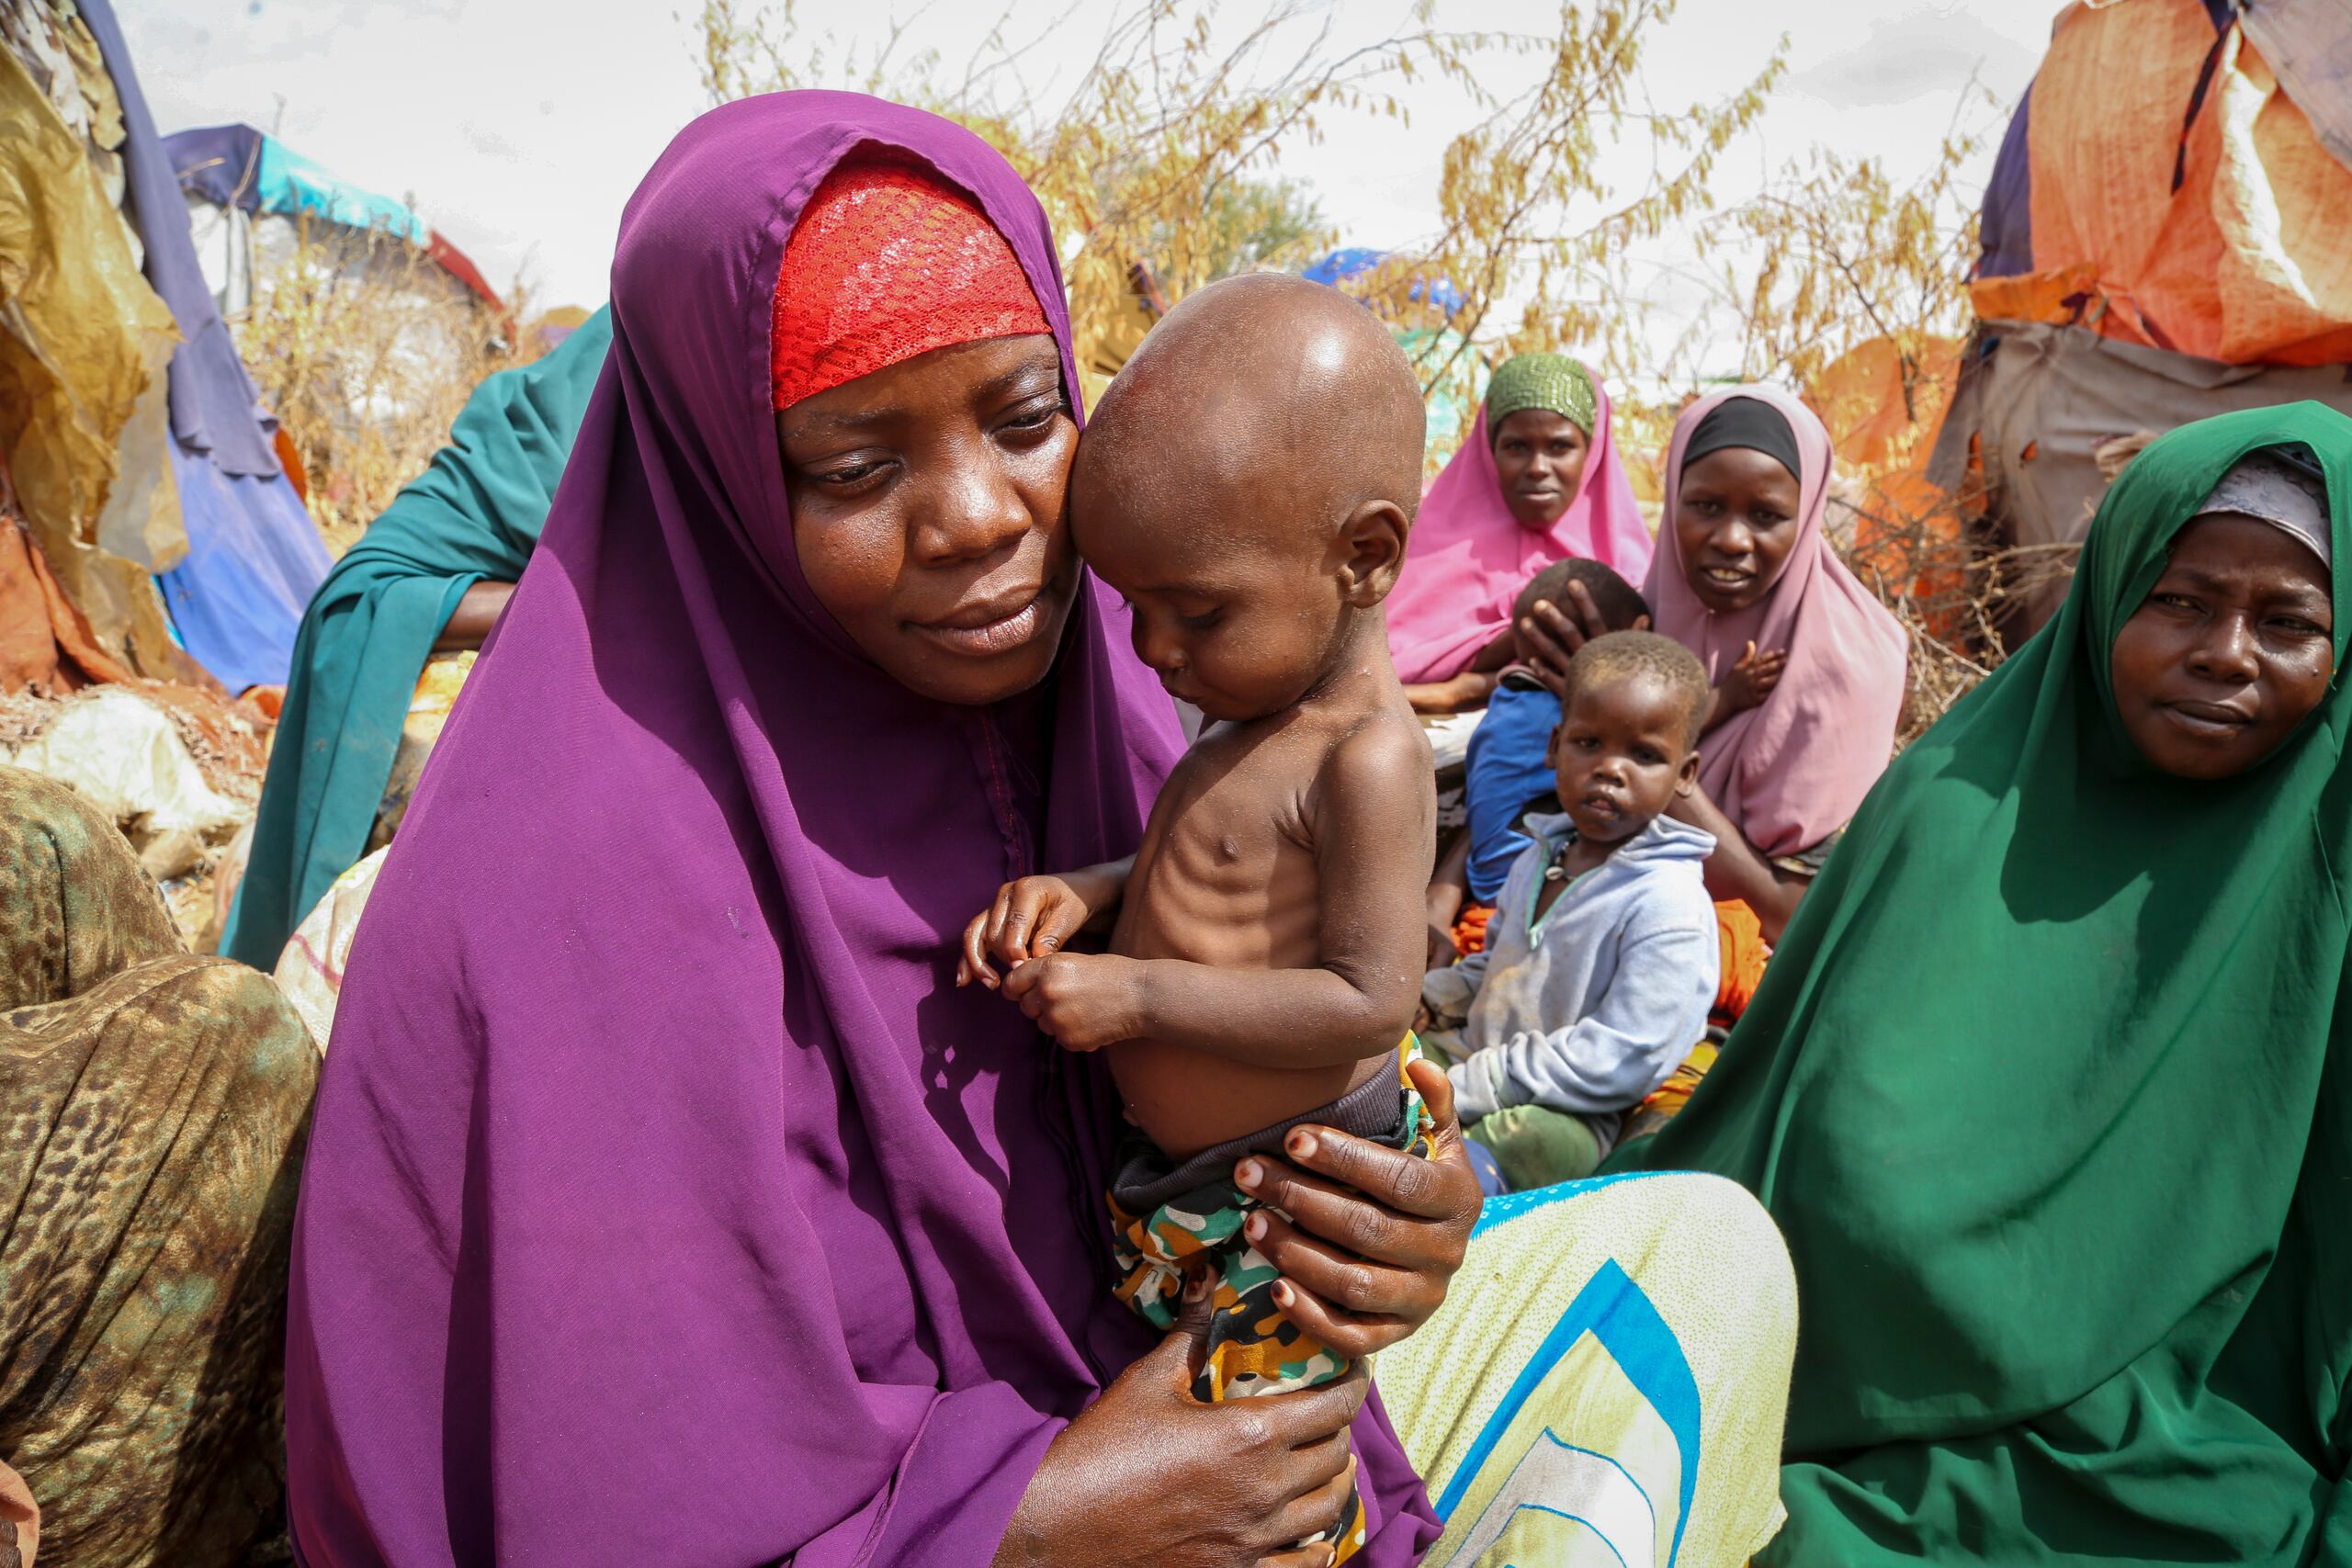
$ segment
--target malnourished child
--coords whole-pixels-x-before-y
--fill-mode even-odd
[[[1125,1299],[1153,1324],[1172,1325],[1187,1274],[1206,1273],[1216,1284],[1207,1353],[1193,1392],[1210,1401],[1330,1382],[1348,1370],[1289,1318],[1287,1292],[1244,1228],[1259,1205],[1234,1182],[1236,1163],[1307,1122],[1428,1153],[1427,1115],[1406,1076],[1423,951],[1421,895],[1433,851],[1435,803],[1430,750],[1390,663],[1382,604],[1396,581],[1419,492],[1423,407],[1409,364],[1374,317],[1342,294],[1293,278],[1259,275],[1196,291],[1158,326],[1119,374],[1083,434],[1071,483],[1071,525],[1082,556],[1133,607],[1135,649],[1172,694],[1215,720],[1163,786],[1133,861],[1011,882],[965,934],[965,976],[1001,987],[1067,1049],[1103,1050],[1136,1134],[1118,1156],[1111,1193]],[[1341,1562],[1362,1542],[1362,1505],[1351,1502],[1331,1540]],[[1065,942],[1115,915],[1107,953],[1070,953]]]
[[[1490,1150],[1514,1190],[1588,1176],[1614,1144],[1622,1113],[1659,1087],[1703,1034],[1720,976],[1718,922],[1702,878],[1713,837],[1664,815],[1697,779],[1696,740],[1711,698],[1703,667],[1680,644],[1647,632],[1615,632],[1589,642],[1570,661],[1562,714],[1549,750],[1562,813],[1527,818],[1537,840],[1521,853],[1507,878],[1482,952],[1426,975],[1421,994],[1432,1024],[1459,1029],[1457,1059],[1449,1073],[1466,1134]]]

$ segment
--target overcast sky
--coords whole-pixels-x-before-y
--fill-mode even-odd
[[[522,270],[542,304],[602,302],[618,212],[639,178],[674,131],[706,106],[676,0],[115,0],[144,91],[163,131],[240,119],[261,128],[352,182],[413,201],[502,289]],[[2056,0],[1880,0],[1873,7],[1825,6],[1818,0],[1688,0],[1650,46],[1645,73],[1656,102],[1682,102],[1734,87],[1758,68],[1781,33],[1790,38],[1791,71],[1757,137],[1739,147],[1725,183],[1749,182],[1815,144],[1881,153],[1899,173],[1922,168],[1934,153],[1972,73],[2010,106],[2031,78],[2057,8]],[[1406,246],[1433,231],[1440,159],[1448,137],[1469,123],[1466,103],[1433,85],[1416,96],[1412,128],[1370,120],[1287,155],[1280,172],[1309,183],[1348,244]],[[863,36],[877,36],[888,16],[919,17],[912,34],[953,60],[975,29],[956,18],[993,11],[970,0],[848,6],[813,0],[804,17],[837,11],[872,17]],[[1074,71],[1095,51],[1101,14],[1091,1],[1024,4],[1016,17],[1061,21],[1028,64],[1040,78]],[[1550,6],[1453,1],[1439,7],[1442,26],[1540,27]],[[1407,7],[1348,0],[1337,27],[1370,38],[1392,31]]]

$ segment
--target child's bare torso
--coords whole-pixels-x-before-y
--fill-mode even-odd
[[[1337,746],[1364,724],[1413,724],[1399,700],[1399,713],[1323,714],[1298,708],[1269,719],[1220,727],[1205,734],[1177,766],[1156,801],[1111,940],[1111,952],[1139,959],[1178,959],[1232,971],[1312,968],[1320,961],[1324,906],[1315,852],[1316,788]],[[1361,1059],[1311,1069],[1259,1066],[1161,1041],[1136,1039],[1109,1047],[1109,1063],[1131,1119],[1165,1152],[1177,1159],[1327,1104],[1378,1073],[1394,1073],[1397,1034],[1365,1040]]]

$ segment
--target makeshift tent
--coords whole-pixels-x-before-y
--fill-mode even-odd
[[[87,680],[168,672],[175,649],[149,571],[175,563],[187,548],[165,451],[172,439],[165,372],[180,333],[165,303],[141,275],[141,238],[126,219],[125,107],[84,19],[42,4],[0,10],[0,581],[10,637],[0,655],[0,688],[71,687]]]
[[[128,211],[145,245],[145,275],[170,309],[183,341],[172,357],[169,374],[172,437],[168,456],[177,485],[187,541],[187,557],[159,574],[174,625],[189,653],[232,691],[284,682],[301,612],[331,564],[322,541],[276,457],[273,424],[262,409],[199,268],[176,176],[155,130],[107,0],[78,0],[78,10],[95,38],[121,103],[130,197]]]
[[[447,277],[503,313],[505,306],[469,258],[400,200],[350,184],[264,132],[241,123],[179,131],[163,141],[198,227],[201,259],[220,308],[233,313],[249,307],[257,267],[264,274],[279,252],[290,250],[300,220],[306,217],[334,227],[396,238],[424,252]]]
[[[2079,541],[2107,480],[2093,455],[2104,444],[2237,408],[2313,398],[2352,412],[2352,248],[2344,243],[2345,215],[2352,212],[2352,10],[2337,0],[2269,0],[2241,9],[2227,0],[2111,0],[2072,6],[2060,17],[2045,62],[2004,140],[1982,214],[1983,251],[1971,295],[1979,323],[1928,473],[1949,494],[1978,496],[2007,543],[2061,547]],[[2037,592],[2019,630],[2040,625],[2064,594],[2063,580]]]

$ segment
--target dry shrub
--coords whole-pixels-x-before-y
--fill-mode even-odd
[[[2002,661],[2008,615],[2047,583],[2070,574],[2078,547],[2071,545],[2017,547],[2002,545],[1975,521],[1983,510],[1971,494],[1949,497],[1919,492],[1906,504],[1889,494],[1890,487],[1856,485],[1832,502],[1833,541],[1848,563],[1904,626],[1910,643],[1907,690],[1897,729],[1897,750],[1919,736]]]
[[[1139,334],[1135,268],[1142,263],[1168,302],[1236,270],[1303,265],[1333,237],[1281,176],[1284,152],[1381,118],[1410,123],[1409,96],[1420,84],[1442,83],[1470,96],[1483,118],[1446,145],[1439,194],[1443,229],[1397,265],[1405,298],[1383,312],[1402,328],[1436,326],[1409,308],[1413,281],[1442,276],[1462,297],[1447,325],[1413,344],[1425,389],[1447,384],[1466,356],[1493,361],[1519,349],[1591,342],[1619,357],[1633,345],[1642,306],[1624,288],[1625,248],[1706,211],[1720,155],[1757,118],[1783,62],[1776,49],[1744,86],[1717,99],[1677,100],[1654,92],[1643,71],[1644,48],[1673,14],[1676,0],[1564,0],[1523,30],[1439,28],[1428,0],[1410,6],[1394,31],[1347,29],[1362,12],[1306,0],[1134,0],[1067,13],[1031,34],[1003,7],[977,51],[953,62],[909,44],[911,21],[897,23],[868,51],[805,27],[794,0],[704,0],[691,18],[697,65],[713,103],[786,86],[843,86],[892,97],[961,120],[1001,150],[1040,199],[1060,243],[1080,365],[1099,373],[1114,370]],[[1099,38],[1095,55],[1070,78],[1046,75],[1035,50],[1040,35],[1078,26]],[[1644,148],[1638,175],[1611,179],[1604,155],[1622,142]]]
[[[526,362],[533,355],[503,316],[406,240],[379,231],[360,231],[304,219],[291,223],[292,245],[258,273],[252,309],[230,323],[264,403],[281,422],[307,476],[310,510],[334,554],[340,555],[434,456],[472,389],[490,373]]]

